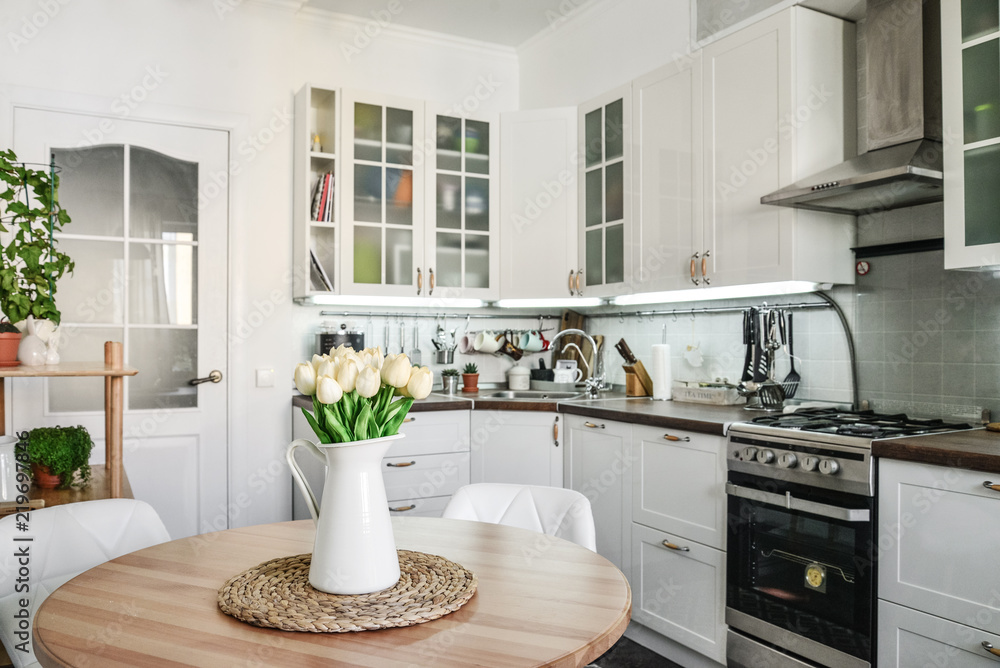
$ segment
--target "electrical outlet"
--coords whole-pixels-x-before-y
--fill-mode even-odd
[[[273,387],[274,385],[274,369],[256,369],[256,387],[260,388]]]

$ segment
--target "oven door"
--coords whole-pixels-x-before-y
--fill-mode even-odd
[[[727,622],[731,627],[784,650],[827,667],[871,666],[875,586],[873,498],[839,493],[730,471],[727,485],[729,518],[727,557]],[[762,665],[781,665],[776,659]],[[730,661],[730,666],[741,665],[738,661]]]

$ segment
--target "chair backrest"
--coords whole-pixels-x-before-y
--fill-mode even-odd
[[[77,575],[95,566],[128,553],[170,540],[170,536],[154,509],[144,502],[130,499],[105,499],[57,506],[30,511],[29,522],[23,522],[23,516],[9,515],[0,520],[0,582],[0,638],[14,665],[19,668],[36,665],[30,633],[35,611],[53,590]],[[15,615],[22,615],[21,598],[27,601],[27,619],[24,623]],[[16,585],[23,585],[24,568],[28,576],[28,591]]]
[[[584,495],[574,490],[554,487],[489,483],[477,483],[460,487],[451,498],[443,513],[444,518],[473,520],[522,528],[566,539],[596,552],[595,529],[591,504]]]

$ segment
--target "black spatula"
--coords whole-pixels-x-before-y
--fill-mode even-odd
[[[782,383],[786,398],[790,398],[794,397],[801,379],[800,374],[795,370],[794,361],[793,338],[793,326],[792,313],[787,314],[787,330],[788,350],[790,361],[790,371],[784,379]]]

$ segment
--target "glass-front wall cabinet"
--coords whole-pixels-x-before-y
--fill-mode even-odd
[[[362,97],[344,92],[342,112],[349,121],[350,135],[342,147],[345,156],[342,192],[346,193],[342,239],[345,248],[343,254],[343,292],[348,294],[411,295],[424,294],[429,284],[422,261],[423,219],[423,117],[422,102],[366,95]]]
[[[630,212],[628,148],[630,141],[631,96],[627,85],[580,106],[581,145],[580,150],[580,214],[581,224],[580,239],[582,281],[576,290],[586,296],[601,296],[619,294],[625,290],[630,254]]]
[[[428,266],[428,296],[441,298],[460,297],[494,298],[498,296],[498,224],[497,207],[498,169],[494,122],[443,114],[429,114],[430,131],[434,142],[430,163],[429,186],[430,207],[426,243],[426,262]]]
[[[1000,3],[996,0],[963,0],[953,3],[942,3],[942,45],[944,118],[946,134],[961,141],[945,141],[945,190],[946,268],[996,267],[1000,262],[1000,224],[995,214],[1000,207]]]

